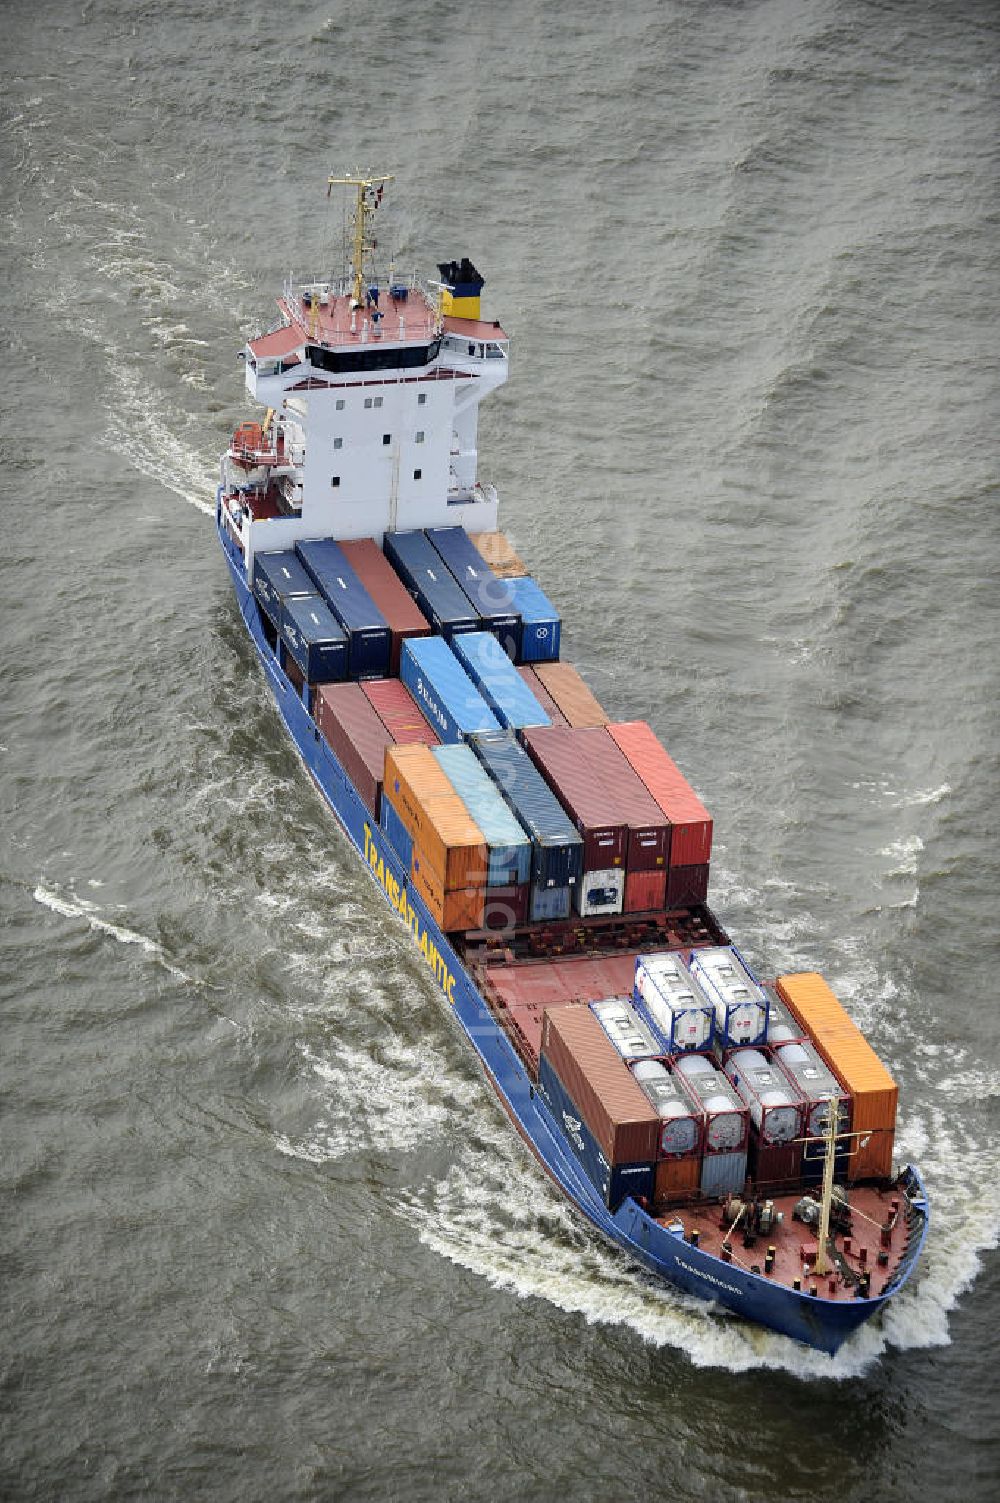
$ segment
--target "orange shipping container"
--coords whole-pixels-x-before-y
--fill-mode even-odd
[[[505,535],[499,531],[470,534],[471,540],[493,573],[500,577],[525,577],[528,572],[526,566],[514,550]]]
[[[486,887],[480,886],[445,889],[439,873],[418,852],[414,852],[411,868],[411,880],[414,887],[423,899],[442,930],[447,933],[460,932],[482,928]]]
[[[554,701],[569,725],[575,728],[597,728],[606,726],[610,719],[577,670],[571,664],[563,662],[533,664],[537,677]]]
[[[777,978],[776,991],[798,1022],[806,1029],[822,1059],[852,1096],[852,1131],[869,1135],[866,1143],[860,1138],[849,1162],[848,1181],[891,1176],[898,1094],[898,1086],[823,978],[818,973],[800,973]]]
[[[415,745],[386,747],[383,790],[414,842],[414,846],[439,876],[444,890],[483,886],[486,880],[489,853],[482,833],[427,745]]]

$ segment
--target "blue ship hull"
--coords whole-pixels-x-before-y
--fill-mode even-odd
[[[893,1283],[875,1297],[836,1302],[801,1293],[735,1266],[693,1246],[649,1216],[635,1200],[626,1199],[613,1214],[605,1206],[579,1164],[553,1114],[459,958],[429,912],[382,832],[317,728],[305,703],[287,678],[264,635],[240,554],[221,526],[221,509],[217,509],[217,527],[243,619],[259,656],[278,709],[301,758],[347,834],[372,878],[403,922],[462,1026],[489,1080],[513,1122],[552,1179],[599,1230],[654,1275],[687,1294],[723,1306],[746,1319],[833,1355],[855,1329],[873,1317],[904,1284],[919,1258],[927,1230],[927,1197],[916,1169],[904,1170],[904,1188],[920,1222]]]

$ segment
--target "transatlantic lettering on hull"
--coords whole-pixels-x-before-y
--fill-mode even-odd
[[[407,889],[386,866],[384,859],[374,841],[370,827],[364,823],[365,857],[373,874],[384,890],[391,904],[407,925],[422,957],[450,1002],[454,1003],[455,978],[445,959],[440,953],[408,897]]]

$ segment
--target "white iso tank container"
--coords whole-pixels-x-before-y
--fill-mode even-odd
[[[635,995],[642,1003],[653,1022],[666,1038],[669,1053],[708,1049],[712,1041],[714,1022],[714,1005],[675,953],[665,952],[639,955],[636,960],[635,981]]]
[[[819,1138],[827,1132],[831,1103],[838,1102],[838,1131],[848,1131],[851,1099],[810,1043],[794,1042],[776,1048],[774,1056],[797,1087],[805,1102],[804,1130],[806,1135]]]
[[[676,1157],[697,1155],[701,1142],[704,1119],[693,1098],[685,1091],[682,1080],[673,1076],[661,1061],[641,1060],[634,1065],[632,1073],[660,1117],[659,1151],[662,1156]]]
[[[584,872],[574,891],[574,906],[581,917],[616,914],[621,914],[623,907],[626,873],[624,868],[598,869]]]
[[[801,1134],[804,1103],[800,1092],[792,1080],[758,1049],[736,1049],[727,1056],[724,1065],[725,1072],[748,1106],[761,1143],[766,1145],[789,1144]]]
[[[591,1004],[591,1008],[620,1055],[627,1060],[641,1059],[666,1053],[665,1046],[626,998],[609,998]]]
[[[716,1038],[722,1048],[763,1043],[767,1037],[768,1001],[766,994],[734,946],[700,948],[692,951],[689,968],[715,1004]]]

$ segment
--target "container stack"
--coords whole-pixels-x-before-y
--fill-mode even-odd
[[[463,528],[459,526],[426,529],[425,535],[478,612],[485,631],[492,635],[510,661],[519,660],[521,645],[521,616],[512,594],[510,583],[496,575],[487,565]]]
[[[675,1071],[666,1060],[644,1059],[631,1066],[633,1076],[653,1106],[660,1120],[653,1190],[653,1209],[658,1213],[681,1199],[688,1198],[698,1190],[700,1184],[703,1142],[706,1120],[698,1099],[687,1090],[683,1075]]]
[[[535,665],[527,664],[519,666],[517,670],[523,681],[549,717],[549,723],[567,725],[568,721],[538,676]]]
[[[352,679],[387,676],[389,670],[391,643],[391,633],[387,622],[349,563],[340,545],[329,538],[297,542],[296,554],[321,595],[343,628],[348,640],[348,672]]]
[[[801,1136],[805,1103],[795,1083],[760,1049],[739,1048],[727,1052],[724,1061],[725,1073],[749,1108],[751,1117],[750,1172],[756,1184],[767,1186],[790,1186],[800,1179],[802,1155]]]
[[[401,657],[401,679],[412,694],[421,711],[442,742],[457,742],[470,735],[501,730],[499,723],[446,641],[440,635],[424,638],[410,638],[404,642]]]
[[[687,1087],[698,1099],[705,1114],[705,1125],[699,1189],[704,1196],[713,1197],[739,1193],[744,1189],[748,1168],[749,1128],[749,1109],[725,1075],[708,1056],[693,1053],[677,1056],[674,1069],[682,1076]]]
[[[672,1054],[693,1051],[708,1051],[712,1046],[715,1023],[715,1011],[713,1003],[674,952],[638,955],[636,962],[634,987],[636,1000],[640,1003],[663,1039],[666,1052]]]
[[[524,730],[523,739],[527,751],[584,839],[584,869],[591,881],[583,884],[577,907],[582,917],[597,913],[634,912],[662,909],[670,842],[670,825],[623,756],[602,729],[555,727]],[[604,901],[591,902],[590,893],[600,894]]]
[[[515,730],[550,725],[549,716],[523,679],[496,637],[486,632],[462,634],[454,640],[453,651],[504,729]]]
[[[836,1132],[847,1135],[850,1130],[850,1097],[810,1043],[798,1041],[779,1044],[773,1051],[774,1062],[795,1083],[805,1102],[803,1129],[802,1177],[805,1183],[816,1183],[822,1179],[825,1154],[824,1141],[832,1112],[836,1115]],[[845,1136],[836,1145],[834,1152],[834,1170],[837,1180],[843,1184],[850,1167],[850,1140]]]
[[[320,733],[344,770],[365,806],[377,820],[379,816],[386,749],[393,745],[393,739],[358,683],[317,685],[314,702],[314,717]]]
[[[395,822],[381,821],[394,846],[394,836],[401,841],[403,849],[395,848],[402,861],[409,850],[411,881],[444,932],[466,931],[481,928],[488,867],[488,851],[484,837],[428,745],[390,746],[385,752],[384,801],[394,809]],[[404,832],[409,844],[402,843]]]
[[[674,909],[694,906],[707,900],[713,821],[648,724],[637,721],[608,725],[608,732],[670,822],[672,828],[670,864],[666,882],[665,907]]]
[[[767,1034],[768,997],[734,946],[698,948],[690,953],[689,969],[705,994],[713,1001],[716,1015],[716,1041],[721,1051],[737,1047],[763,1044]]]
[[[628,1195],[652,1201],[661,1121],[655,1109],[588,1006],[572,1006],[545,1010],[539,1066],[539,1086],[577,1158],[605,1204],[613,1212]]]
[[[898,1094],[897,1085],[823,978],[816,973],[803,973],[779,977],[775,984],[780,999],[807,1031],[814,1048],[850,1097],[851,1132],[860,1136],[854,1138],[847,1173],[849,1183],[864,1178],[887,1178],[891,1175]]]
[[[614,997],[591,1003],[591,1009],[622,1058],[628,1062],[661,1056],[664,1051],[663,1041],[656,1035],[628,999]]]
[[[340,542],[344,556],[387,623],[390,633],[389,673],[393,678],[399,675],[402,644],[406,638],[431,635],[431,626],[405,587],[389,561],[373,539],[367,538]]]
[[[523,748],[510,734],[480,734],[470,737],[470,744],[506,803],[532,840],[532,862],[529,918],[532,923],[569,917],[572,893],[583,875],[583,841]]]
[[[387,558],[436,634],[448,641],[461,632],[482,630],[483,623],[476,608],[444,564],[439,554],[421,530],[385,533],[384,550]]]
[[[283,600],[278,633],[283,648],[286,670],[288,657],[295,663],[301,677],[300,692],[303,684],[315,685],[343,681],[348,677],[348,642],[345,632],[323,599],[318,594],[305,597],[294,597]]]
[[[503,799],[470,747],[463,744],[450,744],[434,748],[434,756],[470,816],[482,833],[488,851],[483,927],[490,929],[510,929],[527,923],[529,910],[532,848],[530,839]]]

